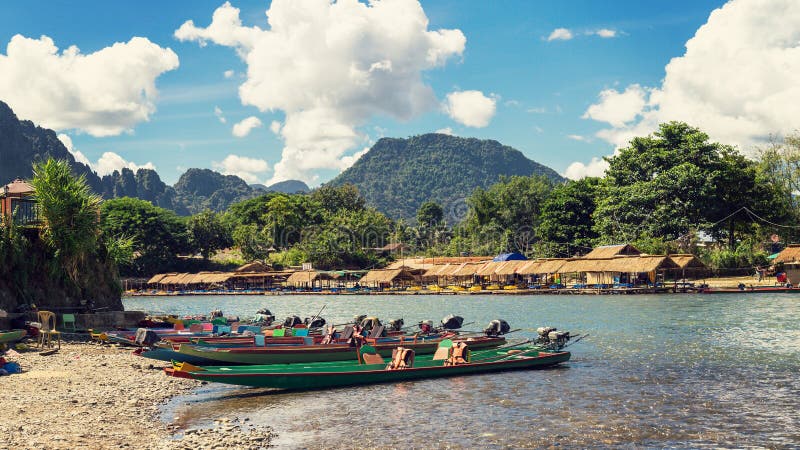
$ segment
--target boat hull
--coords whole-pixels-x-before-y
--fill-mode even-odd
[[[172,372],[176,376],[206,381],[244,386],[293,390],[309,390],[384,383],[409,381],[425,379],[491,373],[510,370],[539,369],[550,367],[569,361],[571,356],[569,352],[541,353],[534,357],[526,357],[481,363],[482,362],[451,366],[444,366],[441,361],[436,361],[437,365],[398,370],[385,370],[384,365],[360,366],[361,370],[325,370],[302,372],[290,372],[276,371],[269,373],[254,371],[238,371],[234,368],[230,369],[231,373],[224,373],[226,368],[217,368],[212,371],[184,372]]]
[[[338,344],[329,346],[323,345],[318,345],[303,347],[269,348],[260,347],[248,348],[204,348],[187,345],[181,345],[176,354],[202,358],[215,361],[211,365],[243,364],[248,365],[260,365],[302,363],[343,361],[357,361],[356,348]],[[382,357],[390,357],[394,349],[399,345],[412,349],[418,354],[422,355],[435,353],[440,340],[433,340],[429,342],[397,342],[379,343],[372,345]],[[482,338],[468,342],[470,349],[476,350],[492,348],[505,344],[505,338]],[[179,356],[171,359],[178,361],[184,360]]]
[[[27,330],[14,330],[6,332],[0,332],[0,344],[13,343],[19,341],[24,338],[27,334]]]

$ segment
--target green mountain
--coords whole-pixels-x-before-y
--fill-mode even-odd
[[[33,122],[25,120],[20,121],[8,105],[0,100],[0,186],[4,185],[16,178],[30,179],[32,175],[32,163],[50,158],[65,160],[69,162],[76,174],[81,174],[85,175],[90,186],[97,192],[101,192],[101,180],[89,167],[76,161],[73,156],[66,148],[57,137],[54,131],[36,126]]]
[[[279,192],[288,194],[303,193],[309,193],[311,190],[305,182],[298,180],[286,180],[284,181],[278,182],[268,186],[261,184],[250,184],[251,187],[262,190],[266,192]]]
[[[349,183],[354,184],[365,197],[368,203],[392,217],[414,220],[419,206],[426,201],[431,200],[441,204],[448,221],[460,220],[466,208],[463,200],[479,187],[486,187],[497,182],[501,176],[520,176],[543,175],[556,182],[564,182],[563,178],[552,169],[529,159],[517,150],[493,140],[483,140],[439,134],[426,134],[405,139],[393,138],[382,138],[351,167],[328,183],[335,186]]]
[[[94,191],[105,198],[134,197],[149,201],[157,206],[173,210],[182,215],[197,213],[207,208],[217,211],[224,211],[232,203],[259,195],[260,191],[249,186],[241,179],[235,176],[227,176],[205,169],[190,169],[182,175],[174,187],[163,182],[156,171],[149,169],[139,169],[135,172],[127,168],[100,177],[86,165],[78,162],[57,137],[54,131],[36,126],[31,121],[19,120],[7,104],[0,100],[0,187],[18,177],[28,179],[32,177],[32,162],[50,158],[66,160],[77,174],[83,174]],[[290,180],[288,188],[309,189],[303,182],[301,187],[292,186]]]

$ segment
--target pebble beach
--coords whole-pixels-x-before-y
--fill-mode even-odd
[[[23,373],[0,377],[0,402],[3,412],[0,424],[0,450],[23,449],[119,449],[123,448],[154,449],[257,449],[268,448],[272,434],[270,428],[255,426],[234,417],[221,419],[211,428],[181,430],[177,424],[161,419],[161,407],[171,398],[180,395],[191,395],[197,381],[168,377],[148,360],[131,354],[131,350],[88,343],[62,343],[60,351],[43,357],[36,351],[26,351],[6,358],[21,365]]]

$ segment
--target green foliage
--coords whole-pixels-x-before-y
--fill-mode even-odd
[[[546,241],[550,242],[577,246],[582,254],[592,248],[598,235],[594,230],[594,217],[600,182],[600,178],[585,178],[577,181],[570,181],[562,185],[556,186],[542,205],[541,222],[538,232],[541,238]],[[567,252],[570,254],[558,256],[571,256],[572,252]]]
[[[167,271],[175,266],[178,254],[190,252],[192,249],[186,223],[172,211],[157,207],[146,201],[127,197],[104,201],[101,208],[100,222],[103,233],[109,236],[127,236],[134,240],[134,248],[137,255],[133,262],[133,268],[135,272],[146,274]]]
[[[483,140],[436,134],[427,134],[406,139],[382,138],[351,167],[332,180],[329,184],[335,186],[351,183],[357,187],[368,204],[395,219],[413,220],[418,209],[425,201],[434,201],[440,204],[451,223],[463,220],[463,199],[477,187],[486,188],[498,181],[501,175],[512,176],[542,175],[557,183],[563,180],[555,171],[528,159],[521,152],[492,140]]]
[[[427,201],[421,205],[417,212],[417,221],[420,227],[432,228],[441,224],[444,217],[444,212],[442,208],[438,203],[431,201]]]
[[[737,217],[728,217],[744,206],[775,220],[783,220],[786,215],[782,208],[775,208],[770,185],[759,182],[756,164],[745,158],[729,146],[709,142],[706,134],[684,123],[670,122],[660,126],[659,131],[650,136],[633,138],[629,146],[608,160],[609,166],[602,184],[595,214],[595,227],[601,243],[632,242],[653,237],[669,242],[683,237],[691,230],[707,230],[719,238],[728,238],[734,244],[734,233],[748,227],[752,221],[737,223]]]
[[[508,178],[501,178],[500,182],[486,190],[478,188],[467,200],[470,209],[466,220],[459,231],[465,238],[456,242],[459,250],[473,253],[492,254],[504,251],[518,251],[524,253],[529,252],[538,239],[537,230],[540,224],[540,215],[544,204],[553,188],[552,183],[548,178],[541,176],[524,177],[516,176]],[[471,250],[461,250],[466,241],[472,241]]]
[[[245,261],[254,261],[258,260],[263,261],[269,257],[271,251],[274,251],[271,236],[264,232],[264,228],[260,227],[256,224],[237,225],[232,235],[234,245],[239,248]]]
[[[233,244],[233,240],[230,228],[221,219],[220,215],[209,210],[206,210],[189,218],[187,227],[191,243],[194,248],[200,251],[204,258],[209,258],[215,251],[229,247]]]
[[[68,162],[50,159],[33,165],[33,178],[31,183],[34,188],[40,214],[44,221],[42,236],[45,243],[55,251],[56,258],[71,279],[76,283],[81,280],[80,273],[88,258],[96,252],[99,232],[97,218],[100,198],[92,192],[83,176],[76,177],[72,175]]]

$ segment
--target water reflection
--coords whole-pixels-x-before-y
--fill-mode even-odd
[[[215,297],[126,299],[126,309],[161,310],[177,314],[206,313],[219,307],[229,314],[249,315],[266,306],[280,318],[289,314],[312,315],[327,303],[323,317],[341,323],[360,311],[384,318],[404,317],[406,324],[429,318],[436,320],[449,313],[463,315],[475,330],[497,317],[507,319],[522,337],[533,335],[535,327],[547,324],[592,335],[573,348],[573,361],[559,370],[517,372],[324,391],[296,393],[207,385],[196,395],[174,401],[167,418],[177,414],[185,427],[208,426],[215,418],[237,416],[274,427],[279,434],[279,447],[406,447],[456,448],[499,447],[522,448],[548,446],[575,448],[591,446],[626,447],[791,447],[800,444],[800,421],[796,412],[800,402],[800,310],[794,295],[740,296],[569,296],[329,297]]]

